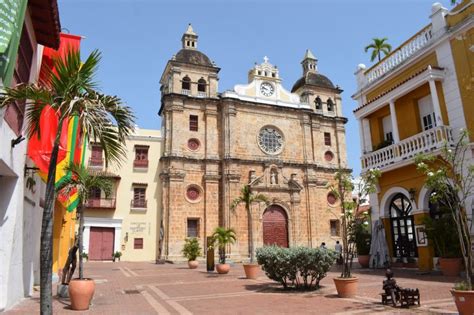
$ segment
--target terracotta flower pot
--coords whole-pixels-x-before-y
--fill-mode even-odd
[[[220,274],[226,274],[228,273],[230,269],[230,265],[228,264],[217,264],[216,267],[217,272]]]
[[[370,259],[370,255],[358,255],[358,261],[361,267],[364,268],[369,268]]]
[[[460,315],[474,314],[474,291],[467,291],[451,290],[451,293],[454,299],[457,309],[458,310]]]
[[[198,267],[199,263],[199,262],[195,260],[190,260],[192,261],[188,261],[188,267],[191,269],[196,269]]]
[[[440,269],[445,276],[458,276],[461,270],[461,268],[462,258],[439,258],[439,261]]]
[[[243,266],[246,276],[247,279],[257,279],[257,276],[260,268],[258,264],[244,264]]]
[[[335,278],[333,279],[336,287],[337,292],[339,297],[344,298],[348,298],[356,296],[358,284],[358,279],[357,277],[354,277],[350,278]]]
[[[72,279],[69,284],[69,293],[71,304],[71,309],[76,310],[88,310],[95,291],[95,284],[94,280],[90,279]]]

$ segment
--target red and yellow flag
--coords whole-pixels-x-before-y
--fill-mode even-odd
[[[28,155],[39,169],[39,176],[46,182],[52,150],[59,125],[59,114],[51,106],[46,106],[40,116],[40,134],[31,136],[28,145]],[[56,170],[56,185],[72,174],[70,174],[63,169],[72,163],[83,164],[85,147],[84,132],[80,126],[78,116],[72,116],[63,120],[59,148]],[[66,54],[72,49],[79,50],[81,37],[73,35],[61,33],[60,40],[60,47],[56,50],[45,47],[43,53],[43,59],[40,74],[40,82],[45,82],[49,81],[44,79],[50,72],[46,70],[51,68],[54,72],[53,61],[54,58],[65,58]],[[72,191],[69,197],[59,193],[58,199],[69,212],[73,211],[77,206],[78,200],[76,191]]]

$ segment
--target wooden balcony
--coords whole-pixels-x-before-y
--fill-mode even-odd
[[[147,200],[131,200],[131,208],[136,209],[143,209],[143,210],[147,208]]]
[[[87,200],[86,206],[87,208],[104,209],[115,209],[116,207],[116,199],[114,198],[92,198]]]
[[[395,168],[399,165],[404,164],[405,161],[410,161],[418,154],[432,152],[441,149],[445,143],[454,144],[452,128],[448,126],[440,126],[427,130],[405,139],[399,142],[369,153],[363,155],[361,159],[363,172],[373,168],[377,168],[383,171],[391,168]]]
[[[101,157],[100,159],[98,158],[90,158],[89,161],[88,165],[91,167],[103,167],[104,163],[104,161]]]
[[[147,160],[134,160],[134,164],[133,164],[135,168],[148,168],[149,161]]]

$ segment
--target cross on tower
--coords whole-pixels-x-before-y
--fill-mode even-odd
[[[268,63],[269,58],[266,56],[263,57],[264,63]]]

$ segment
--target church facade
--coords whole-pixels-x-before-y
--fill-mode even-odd
[[[160,161],[162,188],[162,240],[160,246],[160,258],[172,260],[183,260],[181,252],[186,237],[197,237],[205,249],[206,239],[219,226],[234,228],[238,239],[227,254],[236,261],[249,259],[249,242],[253,242],[255,248],[270,244],[317,247],[323,242],[332,248],[340,233],[340,208],[327,186],[333,179],[338,167],[347,168],[344,124],[348,121],[342,116],[341,89],[318,71],[316,58],[308,49],[302,62],[303,74],[289,92],[282,86],[278,68],[272,65],[267,58],[249,70],[247,84],[236,85],[233,90],[220,93],[218,89],[218,74],[220,69],[204,54],[198,50],[198,37],[190,25],[182,38],[182,49],[168,62],[160,80],[162,99],[159,113],[162,119],[163,152]],[[248,184],[252,192],[264,194],[270,202],[251,205],[250,224],[244,204],[231,211],[231,203]],[[253,240],[249,240],[249,226],[253,227]]]

